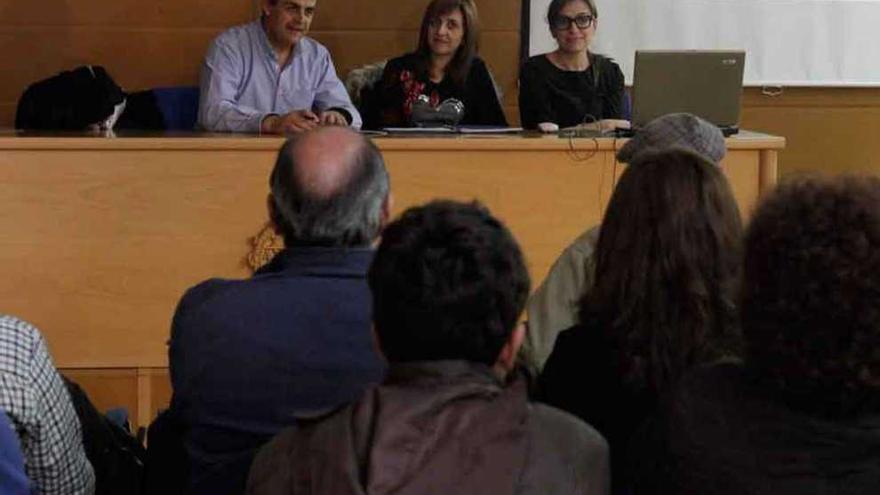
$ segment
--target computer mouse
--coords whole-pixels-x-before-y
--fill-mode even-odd
[[[538,128],[541,132],[546,133],[554,133],[559,131],[559,127],[557,124],[549,122],[543,122],[538,124]]]

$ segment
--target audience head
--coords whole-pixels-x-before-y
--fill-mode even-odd
[[[376,240],[384,223],[388,217],[390,205],[389,180],[382,156],[373,143],[355,132],[343,127],[326,127],[290,138],[280,149],[270,180],[269,213],[275,228],[283,237],[287,246],[310,246],[347,247],[368,246]]]
[[[687,148],[700,154],[717,164],[722,160],[726,152],[726,147],[724,137],[718,127],[707,121],[692,114],[684,113],[674,113],[659,117],[651,121],[638,131],[617,153],[617,160],[628,163],[637,155],[646,151],[665,149],[673,147]]]
[[[728,183],[719,168],[705,158],[687,149],[674,148],[666,150],[639,154],[626,169],[614,191],[603,220],[596,252],[595,285],[585,298],[582,319],[593,322],[603,329],[608,340],[618,352],[615,358],[625,382],[634,387],[660,392],[666,391],[690,368],[736,351],[739,340],[735,307],[742,230],[739,211]]]
[[[383,352],[390,362],[445,360],[464,360],[492,365],[502,364],[505,370],[510,370],[523,334],[517,321],[523,310],[530,285],[529,277],[520,248],[507,228],[478,203],[467,204],[449,201],[434,201],[424,206],[411,208],[385,229],[368,277],[373,296],[375,329]]]
[[[570,53],[586,52],[595,34],[598,23],[598,12],[594,0],[552,0],[548,8],[547,18],[552,36],[557,40],[560,51]]]
[[[308,33],[316,8],[317,0],[262,0],[261,9],[264,27],[268,38],[273,46],[279,46],[290,47],[294,45]]]
[[[477,53],[480,28],[476,6],[472,0],[432,0],[426,9],[421,25],[417,52],[425,59],[453,56],[446,68],[446,73],[457,83],[461,84],[466,80],[471,64]]]
[[[834,179],[801,179],[782,185],[759,206],[750,224],[746,237],[742,308],[742,326],[746,340],[747,360],[800,407],[831,414],[853,414],[863,411],[880,411],[880,178],[841,177]]]

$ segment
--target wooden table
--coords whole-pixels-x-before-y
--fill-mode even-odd
[[[174,306],[186,288],[209,277],[247,277],[251,271],[246,262],[252,239],[265,226],[268,179],[281,138],[220,135],[135,136],[111,138],[68,136],[23,137],[9,132],[0,135],[0,296],[2,312],[17,315],[36,324],[45,334],[57,365],[85,385],[100,406],[120,404],[131,408],[138,424],[146,424],[156,408],[164,404],[168,396],[166,342]],[[565,139],[543,136],[511,137],[375,137],[389,167],[396,212],[434,198],[479,199],[508,224],[525,251],[535,287],[541,280],[560,251],[585,228],[598,222],[622,167],[613,156],[625,140],[605,139]],[[782,138],[745,132],[727,141],[729,152],[723,163],[743,213],[747,215],[761,193],[776,184],[776,153],[785,146]]]

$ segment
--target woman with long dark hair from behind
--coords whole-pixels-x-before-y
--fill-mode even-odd
[[[742,228],[738,209],[726,179],[718,167],[698,154],[678,148],[659,152],[645,152],[632,161],[616,187],[601,225],[596,257],[595,285],[583,300],[580,324],[559,334],[552,353],[539,379],[539,394],[547,403],[571,412],[595,427],[609,441],[612,457],[612,483],[617,494],[629,485],[624,465],[630,436],[657,408],[660,401],[689,369],[738,352],[739,340],[735,302],[739,269]]]
[[[391,60],[386,64],[382,78],[365,109],[367,127],[404,126],[411,124],[412,107],[420,95],[425,95],[433,107],[450,98],[459,99],[464,105],[462,124],[507,126],[507,122],[498,99],[494,84],[484,61],[478,56],[479,28],[477,8],[472,0],[433,0],[427,7],[421,23],[418,46],[415,51]]]

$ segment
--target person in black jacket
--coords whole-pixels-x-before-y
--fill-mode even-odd
[[[744,364],[729,363],[699,370],[685,380],[647,438],[655,441],[638,448],[644,473],[636,493],[723,495],[775,494],[857,494],[880,493],[880,179],[845,177],[827,180],[803,179],[783,185],[756,210],[746,237],[741,310],[746,352]]]
[[[624,77],[618,65],[612,59],[590,52],[589,47],[598,27],[598,13],[594,0],[553,0],[548,9],[547,19],[553,36],[559,45],[556,51],[531,57],[521,68],[519,104],[522,124],[525,128],[533,129],[542,123],[551,123],[566,127],[605,120],[610,120],[609,124],[625,126],[624,122],[613,122],[624,118]]]
[[[580,324],[561,333],[538,381],[540,397],[546,402],[577,415],[596,428],[610,443],[612,467],[612,483],[617,494],[629,484],[628,475],[623,468],[630,436],[658,407],[659,402],[690,368],[737,352],[739,337],[734,300],[740,263],[741,219],[731,189],[719,167],[707,159],[689,150],[673,148],[662,151],[641,153],[630,162],[612,196],[600,230],[596,254],[595,284],[583,301]]]
[[[517,351],[525,329],[518,322],[530,287],[529,276],[522,252],[509,230],[482,205],[440,200],[408,209],[385,229],[369,273],[376,343],[389,364],[388,374],[380,386],[369,389],[354,403],[323,417],[301,422],[279,434],[261,450],[250,468],[247,495],[380,495],[424,495],[452,493],[462,495],[608,495],[608,449],[596,431],[569,414],[528,400],[526,378],[515,369]]]
[[[367,102],[364,110],[366,127],[406,126],[411,124],[412,106],[419,96],[426,95],[433,107],[447,99],[454,98],[464,103],[465,112],[460,124],[506,126],[507,122],[501,107],[493,81],[485,62],[477,55],[479,34],[477,9],[472,0],[433,0],[428,6],[422,20],[418,47],[416,51],[391,60],[386,64],[382,78]]]

